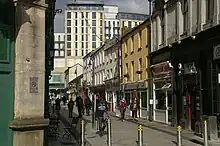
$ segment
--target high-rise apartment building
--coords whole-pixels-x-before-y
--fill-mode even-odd
[[[78,63],[82,65],[83,63],[83,59],[82,59],[86,54],[94,49],[98,48],[103,43],[104,39],[104,31],[105,33],[104,26],[104,2],[100,1],[85,1],[83,0],[83,1],[67,4],[67,7],[65,11],[65,39],[66,51],[65,56],[66,54],[66,63],[67,67],[73,66],[74,65]]]
[[[119,35],[119,27],[120,29],[119,21],[116,17],[118,13],[118,9],[119,9],[117,5],[105,5],[104,7],[105,29],[105,38],[106,40],[111,39],[114,37]]]

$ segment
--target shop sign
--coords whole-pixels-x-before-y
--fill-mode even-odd
[[[129,83],[124,85],[124,90],[132,90],[141,89],[145,89],[146,87],[146,81],[141,81],[143,82]]]
[[[158,76],[156,77],[166,75],[170,73],[171,71],[171,69],[168,62],[164,62],[166,63],[161,63],[152,67],[152,72],[154,77],[155,77]]]
[[[215,60],[220,59],[220,45],[216,46],[215,46],[213,50],[213,60]]]

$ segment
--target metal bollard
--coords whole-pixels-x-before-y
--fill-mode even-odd
[[[112,131],[111,127],[112,129],[111,124],[111,119],[109,118],[107,122],[108,126],[107,128],[108,132],[107,137],[107,144],[108,146],[112,146],[112,133],[111,129]]]
[[[208,146],[208,132],[207,125],[207,121],[205,119],[204,124],[204,131],[203,135],[204,139],[204,146]]]
[[[142,125],[138,125],[138,146],[143,146],[143,129]]]
[[[84,120],[82,120],[81,123],[81,146],[84,146],[85,144],[85,127]]]
[[[177,146],[182,146],[182,135],[181,137],[182,131],[182,127],[181,126],[177,126]]]

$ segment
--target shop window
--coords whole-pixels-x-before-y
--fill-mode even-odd
[[[147,92],[141,92],[141,103],[142,101],[141,106],[142,107],[147,108]]]
[[[162,91],[162,90],[158,90],[154,92],[156,92],[156,109],[165,110],[166,110],[166,99],[165,92]]]

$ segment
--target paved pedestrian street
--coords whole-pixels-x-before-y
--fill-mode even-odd
[[[112,128],[112,146],[136,146],[137,144],[137,134],[138,130],[137,123],[134,123],[126,121],[123,122],[117,118],[113,116],[111,116]],[[144,140],[144,145],[149,146],[175,146],[176,144],[176,136],[167,134],[166,133],[151,129],[144,127],[143,126]],[[86,146],[106,146],[107,144],[107,134],[106,134],[101,137],[97,134],[97,130],[92,129],[92,124],[93,123],[89,122],[86,126],[85,138],[87,142]],[[200,146],[202,145],[198,144],[192,142],[188,140],[183,140],[183,145],[186,146]],[[68,119],[68,113],[67,109],[64,105],[61,110],[62,115]],[[91,121],[92,116],[83,116],[83,118],[87,120],[87,121]],[[74,109],[74,112],[77,113],[76,109]]]

